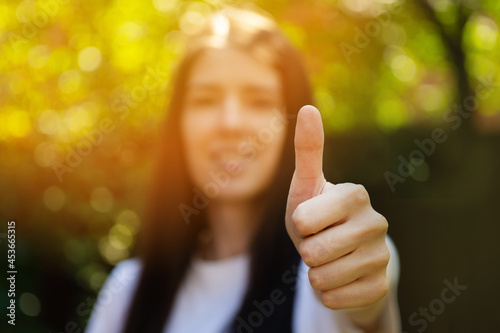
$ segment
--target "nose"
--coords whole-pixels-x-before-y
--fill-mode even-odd
[[[243,123],[243,117],[242,106],[240,101],[237,95],[233,93],[234,94],[227,94],[224,99],[222,107],[220,121],[220,125],[222,129],[230,131],[239,130]]]

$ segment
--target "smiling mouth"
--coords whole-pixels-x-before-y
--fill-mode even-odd
[[[242,154],[235,150],[230,150],[218,151],[214,151],[211,155],[211,159],[218,169],[223,169],[227,170],[228,168],[232,169],[237,168],[245,168],[250,164],[251,160],[250,156]]]

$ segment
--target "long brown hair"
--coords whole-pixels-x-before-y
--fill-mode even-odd
[[[196,34],[187,38],[185,55],[179,64],[173,83],[172,95],[167,116],[161,132],[161,149],[158,154],[157,166],[154,173],[148,209],[139,244],[139,257],[142,263],[141,277],[131,304],[124,331],[128,333],[149,332],[161,332],[171,312],[176,293],[186,273],[201,230],[206,224],[206,217],[203,210],[191,215],[187,225],[179,209],[180,204],[191,205],[194,196],[193,185],[187,174],[179,123],[186,87],[186,82],[194,63],[201,53],[210,48],[230,47],[242,50],[260,61],[264,61],[275,67],[279,71],[284,97],[286,117],[288,121],[285,146],[272,184],[265,194],[265,211],[263,220],[251,246],[250,282],[243,302],[237,316],[245,318],[252,309],[253,301],[266,299],[281,279],[284,272],[289,269],[297,253],[286,232],[284,220],[288,190],[294,167],[294,156],[293,137],[296,115],[300,107],[312,102],[310,86],[300,57],[274,22],[264,14],[259,14],[252,10],[225,8],[207,19],[206,25]]]

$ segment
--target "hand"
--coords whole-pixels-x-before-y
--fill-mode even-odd
[[[386,295],[389,286],[386,270],[390,255],[385,240],[388,224],[385,218],[371,207],[369,195],[363,186],[350,183],[333,184],[326,181],[323,174],[322,164],[324,137],[321,115],[315,107],[305,105],[299,112],[297,121],[295,137],[296,168],[292,179],[287,203],[286,220],[287,231],[306,265],[310,267],[309,272],[309,280],[313,288],[321,291],[321,301],[327,307],[333,309],[341,309],[367,306],[373,304]]]

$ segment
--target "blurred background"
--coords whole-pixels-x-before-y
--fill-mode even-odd
[[[83,332],[97,294],[114,264],[133,255],[152,164],[152,152],[159,123],[169,102],[169,82],[182,50],[183,33],[194,33],[208,13],[228,5],[255,5],[272,14],[302,54],[315,90],[315,101],[322,113],[327,133],[325,172],[329,181],[362,183],[370,192],[374,208],[386,216],[390,224],[390,234],[399,250],[401,265],[399,299],[404,332],[499,332],[500,230],[500,43],[499,38],[500,2],[495,0],[359,0],[195,1],[155,0],[151,1],[3,0],[0,4],[0,238],[2,272],[7,270],[7,221],[16,221],[16,328],[6,325],[7,287],[3,278],[0,293],[3,332]],[[441,297],[447,282],[464,286],[450,303]]]

